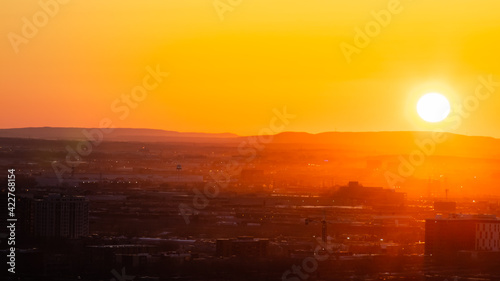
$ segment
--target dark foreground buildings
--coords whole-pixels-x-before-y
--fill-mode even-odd
[[[216,256],[221,257],[229,257],[233,256],[242,257],[265,257],[268,255],[268,251],[269,239],[261,239],[243,236],[236,239],[217,239],[216,244]]]
[[[66,238],[73,239],[89,236],[89,212],[88,199],[82,196],[76,196],[56,194],[50,194],[39,198],[20,198],[19,203],[20,207],[19,209],[22,219],[20,220],[22,229],[25,235],[35,238]]]
[[[437,216],[433,219],[427,219],[425,225],[426,229],[425,234],[425,254],[438,260],[453,259],[460,257],[478,258],[486,256],[497,256],[500,252],[500,220],[494,215],[474,215],[452,214],[447,218]]]

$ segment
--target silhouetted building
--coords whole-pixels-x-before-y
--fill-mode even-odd
[[[425,251],[426,255],[440,257],[447,257],[451,258],[456,256],[460,251],[474,251],[479,252],[483,251],[498,252],[500,249],[500,220],[493,215],[471,215],[453,214],[448,218],[443,218],[437,215],[435,219],[426,219],[425,246]]]
[[[342,186],[332,195],[336,202],[341,202],[349,204],[357,204],[377,206],[399,207],[403,207],[405,205],[406,197],[406,193],[397,192],[392,189],[385,189],[381,187],[366,187],[360,184],[356,181],[350,181],[347,186]]]
[[[434,203],[434,209],[436,212],[443,213],[455,213],[457,205],[456,202],[446,201],[437,201],[435,202]]]
[[[218,239],[216,243],[216,255],[219,257],[228,257],[232,256],[249,257],[263,257],[267,256],[268,250],[269,240],[249,237],[239,237],[236,239]]]
[[[39,238],[76,238],[88,236],[89,232],[88,205],[88,200],[82,196],[71,196],[56,194],[50,194],[41,198],[27,198],[23,204],[26,210],[23,216],[25,223],[24,229],[32,236]]]

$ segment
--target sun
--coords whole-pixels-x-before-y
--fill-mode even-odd
[[[424,120],[428,122],[434,123],[439,122],[445,119],[449,114],[451,110],[450,104],[448,100],[444,95],[437,93],[427,93],[421,97],[417,103],[417,112],[420,117]]]

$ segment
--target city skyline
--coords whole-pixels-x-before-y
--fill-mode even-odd
[[[257,0],[200,0],[178,1],[84,0],[0,0],[0,90],[3,105],[0,115],[0,245],[1,279],[31,281],[45,280],[214,281],[262,280],[271,281],[447,281],[500,280],[500,95],[500,0],[467,1],[397,0],[317,1]]]

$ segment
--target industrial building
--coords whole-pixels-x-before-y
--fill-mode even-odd
[[[438,257],[456,257],[459,253],[464,252],[472,253],[477,256],[478,252],[500,252],[500,220],[494,215],[475,215],[453,214],[446,218],[437,215],[434,219],[426,219],[425,242],[426,240],[425,251],[426,255]]]

